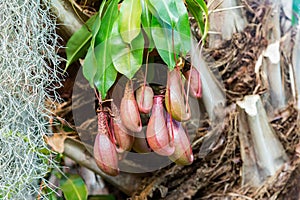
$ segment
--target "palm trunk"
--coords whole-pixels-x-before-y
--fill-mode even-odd
[[[210,48],[217,48],[222,42],[222,41],[231,39],[233,33],[239,32],[243,30],[247,23],[242,14],[241,8],[241,4],[240,0],[208,0],[208,5],[211,12],[209,16],[210,29],[209,40],[209,44]]]
[[[300,78],[299,73],[300,75],[300,42],[300,26],[297,27],[297,32],[296,34],[293,52],[292,58],[293,56],[293,64],[292,62],[294,69],[294,82],[296,87],[295,88],[295,94],[297,101],[296,106],[297,104],[298,109],[300,109]]]
[[[292,82],[287,81],[286,74],[285,57],[281,57],[281,29],[280,24],[282,4],[286,4],[282,9],[288,14],[288,3],[283,2],[274,4],[272,16],[257,11],[266,11],[269,5],[265,5],[266,1],[254,3],[252,15],[256,17],[256,21],[247,20],[242,14],[241,2],[237,0],[229,0],[219,1],[208,0],[210,15],[209,50],[213,49],[217,53],[223,50],[224,41],[232,39],[232,35],[246,36],[242,34],[247,28],[253,31],[267,31],[267,35],[255,33],[253,37],[264,35],[266,38],[258,37],[258,44],[262,43],[263,38],[267,40],[268,47],[257,52],[250,52],[257,57],[261,54],[261,66],[254,59],[249,68],[254,71],[255,76],[246,76],[254,79],[255,84],[249,93],[257,95],[243,95],[243,99],[234,98],[229,101],[225,98],[230,95],[218,80],[203,57],[202,53],[194,43],[191,54],[191,62],[201,74],[203,93],[202,101],[206,109],[208,125],[200,127],[193,145],[195,159],[192,165],[183,167],[172,165],[164,169],[158,170],[154,176],[146,176],[143,181],[131,175],[122,174],[119,179],[107,177],[95,167],[92,159],[89,163],[71,154],[76,145],[66,141],[67,147],[65,153],[82,164],[88,166],[97,173],[101,174],[106,180],[130,195],[135,199],[145,199],[149,197],[153,199],[190,199],[194,198],[207,199],[243,198],[248,199],[276,199],[280,193],[284,193],[284,189],[289,185],[288,181],[293,179],[292,173],[299,165],[299,155],[295,154],[297,146],[300,142],[299,137],[299,123],[295,117],[298,113],[287,103],[289,99],[287,95],[290,86],[300,109],[300,55],[300,32],[298,28],[293,51],[293,63],[290,67],[293,72],[290,76]],[[266,93],[273,110],[284,109],[288,111],[277,114],[271,113],[266,108],[264,97]],[[236,49],[237,55],[244,54],[243,60],[248,54],[247,49]],[[125,189],[120,181],[127,178],[126,183],[137,183]],[[267,22],[256,22],[260,19],[260,14],[269,16]],[[233,57],[222,68],[231,70],[229,65],[236,62],[232,62]],[[77,155],[85,156],[81,148]],[[283,31],[290,31],[287,23]],[[237,71],[245,66],[236,66]],[[239,45],[240,41],[231,40]],[[237,73],[228,73],[235,77]],[[246,43],[245,48],[252,46]],[[245,2],[251,4],[250,0]]]

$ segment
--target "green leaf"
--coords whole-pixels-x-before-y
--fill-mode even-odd
[[[197,3],[200,7],[206,16],[207,14],[208,16],[208,9],[206,4],[204,0],[194,0],[196,3],[197,1]]]
[[[147,2],[148,7],[153,15],[157,18],[161,19],[163,22],[169,25],[173,28],[174,28],[179,19],[178,16],[178,12],[177,10],[175,1],[178,1],[176,0],[146,0]]]
[[[106,0],[102,1],[102,2],[100,6],[99,10],[98,14],[99,13],[94,23],[92,30],[92,36],[91,45],[94,49],[94,46],[100,43],[102,41],[96,41],[96,39],[97,33],[98,33],[101,26],[102,19],[101,21],[101,19],[103,14],[104,8],[106,4]]]
[[[109,4],[102,18],[101,25],[99,31],[96,36],[96,40],[97,42],[95,45],[99,44],[103,42],[109,38],[113,27],[114,23],[118,17],[118,0],[112,0],[108,2],[110,3]]]
[[[175,30],[175,34],[179,34],[179,38],[180,48],[182,56],[184,56],[190,51],[191,47],[191,34],[190,27],[187,10],[183,2],[184,1],[176,1],[176,5],[178,13],[179,19],[178,18],[178,23],[176,23]],[[174,38],[177,39],[177,37]]]
[[[83,73],[85,77],[89,82],[91,87],[94,88],[94,77],[97,71],[98,65],[97,60],[95,54],[95,45],[99,43],[100,43],[100,41],[96,42],[96,37],[98,33],[101,26],[101,18],[106,1],[103,1],[100,7],[97,18],[95,19],[94,24],[92,28],[92,36],[89,49],[85,58],[83,66]]]
[[[205,41],[206,38],[208,33],[209,27],[208,13],[208,9],[206,4],[204,0],[186,0],[187,6],[192,15],[195,17],[199,26],[202,36],[201,40],[204,41]],[[203,18],[203,17],[203,13],[205,16],[205,22]]]
[[[201,34],[203,35],[204,33],[205,24],[204,22],[203,13],[199,6],[193,1],[195,0],[186,0],[187,6],[187,7],[190,12],[194,17],[197,22],[200,29]]]
[[[91,30],[93,25],[95,21],[98,16],[98,14],[97,14],[93,16],[86,22],[86,24],[81,27],[78,31],[74,33],[70,39],[68,41],[66,45],[66,48],[67,62],[65,70],[74,62],[81,58],[85,56],[89,47],[92,36]]]
[[[141,16],[142,10],[141,1],[139,0],[124,0],[121,6],[120,12],[119,25],[119,31],[124,42],[128,43],[129,44],[132,40],[138,36],[141,30],[140,28],[141,22]]]
[[[97,73],[96,71],[94,82],[99,92],[101,92],[102,98],[106,97],[107,92],[114,83],[117,76],[117,72],[113,65],[111,54],[111,50],[110,39],[114,23],[117,22],[118,16],[118,0],[111,0],[104,15],[103,16],[101,25],[99,31],[97,35],[97,40],[102,42],[96,46],[95,53],[97,64]]]
[[[150,53],[154,48],[154,43],[153,39],[151,35],[151,22],[152,16],[149,10],[145,1],[146,0],[141,0],[142,9],[141,20],[142,25],[143,29],[145,32],[147,36],[148,40],[148,44],[146,48],[148,47]]]
[[[201,40],[204,42],[207,36],[209,29],[209,21],[208,17],[209,19],[208,9],[206,4],[204,0],[193,0],[197,2],[204,14],[206,19],[204,24],[205,24],[204,28],[204,32],[202,36]]]
[[[117,23],[113,31],[111,42],[112,48],[113,63],[118,72],[122,73],[123,74],[129,79],[133,78],[134,75],[142,65],[143,58],[144,40],[143,35],[141,32],[131,43],[131,44],[124,43],[122,39],[120,34],[117,29]]]
[[[169,69],[173,69],[176,63],[175,60],[174,56],[175,56],[177,61],[178,55],[177,55],[180,51],[180,44],[178,44],[178,40],[176,39],[175,41],[175,35],[179,36],[177,35],[179,34],[172,33],[172,28],[167,24],[163,22],[159,22],[159,21],[156,17],[152,16],[151,27],[152,25],[151,31],[154,42],[157,50],[159,54],[165,63],[168,65]],[[174,35],[174,42],[172,39],[172,35]],[[174,43],[174,48],[173,45],[173,41]]]
[[[110,0],[106,10],[102,18],[99,30],[95,38],[95,47],[92,46],[90,47],[84,62],[83,69],[83,73],[85,77],[89,82],[92,88],[95,84],[97,88],[101,93],[103,99],[105,97],[107,92],[113,84],[117,76],[117,72],[112,64],[109,40],[114,22],[117,20],[118,14],[118,0]],[[96,33],[96,27],[95,30]]]
[[[199,6],[205,14],[207,17],[208,15],[208,9],[206,4],[204,0],[194,0]]]
[[[95,79],[94,82],[97,88],[101,93],[102,98],[103,100],[106,96],[107,92],[114,83],[116,79],[117,75],[117,71],[113,65],[111,54],[111,47],[109,43],[105,41],[99,45],[95,48],[95,53],[98,65],[99,66],[95,75]]]
[[[71,175],[65,180],[61,180],[61,182],[60,187],[64,194],[65,199],[68,200],[75,200],[73,199],[80,200],[86,200],[88,195],[87,187],[81,177],[77,175]]]
[[[90,46],[86,55],[85,60],[84,58],[83,70],[83,74],[84,76],[88,81],[91,87],[94,88],[94,78],[97,71],[98,64],[96,59],[95,52],[95,51],[94,47]]]
[[[151,20],[152,16],[151,13],[150,13],[146,3],[145,0],[141,0],[142,9],[141,20],[142,26],[145,28],[151,27]]]

